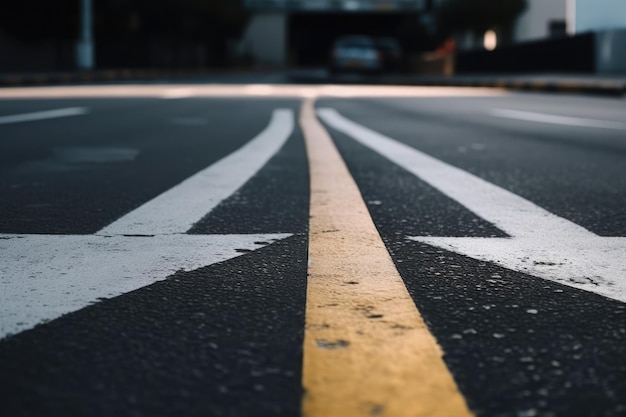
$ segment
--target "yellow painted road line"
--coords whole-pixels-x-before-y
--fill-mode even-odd
[[[309,99],[303,104],[300,120],[305,139],[311,174],[309,261],[303,368],[303,383],[305,391],[302,414],[306,417],[342,417],[365,416],[412,417],[425,416],[459,417],[472,415],[442,359],[442,351],[422,320],[374,225],[357,186],[328,134],[316,118],[313,99]]]

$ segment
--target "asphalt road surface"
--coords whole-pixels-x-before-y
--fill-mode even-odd
[[[58,87],[0,90],[0,416],[512,416],[626,416],[626,104],[625,100],[563,95],[509,93],[497,90],[403,87],[190,84]]]

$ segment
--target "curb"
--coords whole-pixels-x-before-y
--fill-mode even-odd
[[[409,84],[419,86],[436,86],[469,87],[497,88],[518,91],[555,92],[559,93],[582,94],[596,95],[612,97],[626,97],[626,81],[616,80],[596,80],[583,81],[575,80],[543,80],[505,79],[485,79],[481,78],[473,79],[425,79],[419,80],[414,80]]]
[[[232,73],[234,70],[215,70],[201,69],[197,70],[157,69],[119,69],[115,70],[103,70],[49,73],[15,74],[0,75],[0,88],[5,87],[35,86],[54,85],[79,84],[98,82],[153,79],[167,77],[205,76]]]
[[[558,93],[581,94],[626,98],[626,80],[536,80],[519,78],[453,77],[449,78],[433,77],[392,77],[380,80],[380,84],[391,85],[466,87],[496,88],[517,91],[554,92]],[[197,70],[155,69],[126,69],[73,72],[17,74],[0,75],[0,88],[7,87],[57,85],[76,84],[133,80],[146,80],[169,77],[207,76],[242,72],[250,69],[239,68],[234,70],[215,70],[201,69]]]

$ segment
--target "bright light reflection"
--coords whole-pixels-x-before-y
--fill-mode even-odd
[[[179,84],[181,85],[164,84],[141,85],[109,85],[45,87],[10,87],[0,89],[0,100],[7,99],[48,99],[71,98],[111,98],[134,97],[151,97],[163,99],[179,99],[209,97],[258,97],[299,98],[330,97],[441,97],[468,96],[500,96],[506,94],[500,90],[486,88],[462,87],[393,86],[353,85],[284,85],[250,84],[234,85],[230,84],[192,85]]]
[[[497,35],[494,30],[489,30],[485,32],[484,37],[484,48],[489,51],[492,51],[496,49],[497,45]]]

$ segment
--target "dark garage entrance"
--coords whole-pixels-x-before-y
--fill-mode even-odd
[[[402,45],[406,44],[407,36],[413,36],[420,16],[416,13],[379,13],[294,13],[289,16],[288,33],[288,46],[290,63],[295,66],[304,67],[323,66],[327,64],[331,47],[335,39],[342,35],[355,35],[388,36],[396,38]]]

